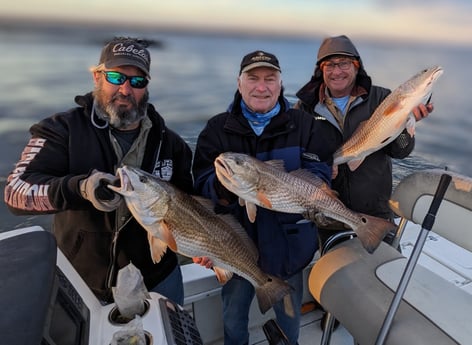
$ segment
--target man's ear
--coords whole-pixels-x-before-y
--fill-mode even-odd
[[[102,76],[101,72],[99,71],[93,71],[92,74],[93,81],[95,86],[97,86],[99,83],[99,81]]]

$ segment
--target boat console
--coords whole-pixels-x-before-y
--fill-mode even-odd
[[[337,243],[316,262],[309,276],[309,289],[314,298],[351,333],[356,342],[360,344],[377,344],[379,332],[384,331],[383,324],[397,288],[406,270],[407,258],[395,248],[383,242],[373,254],[368,254],[361,245],[358,238],[351,238],[341,243]],[[472,340],[472,329],[470,325],[470,315],[472,315],[472,294],[459,287],[422,265],[416,265],[385,340],[385,344],[391,345],[410,344],[470,344]],[[436,215],[432,231],[450,242],[459,249],[465,249],[469,255],[462,265],[471,267],[472,235],[472,179],[452,172],[447,172],[452,178]],[[390,205],[393,211],[402,218],[400,225],[404,221],[422,225],[430,206],[441,176],[445,171],[432,169],[413,173],[400,181],[391,198]],[[329,335],[322,339],[323,344],[329,344]],[[327,327],[324,332],[331,332]]]
[[[115,304],[102,305],[58,248],[53,235],[36,226],[0,233],[0,307],[2,311],[0,322],[0,335],[2,344],[81,345],[110,345],[114,334],[124,330],[129,320],[123,320]],[[151,297],[145,301],[145,311],[141,317],[147,345],[188,344],[203,344],[193,319],[188,312],[178,305],[158,294],[151,292]]]

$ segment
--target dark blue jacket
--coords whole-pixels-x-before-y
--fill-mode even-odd
[[[323,129],[327,124],[300,110],[290,109],[288,103],[281,93],[279,100],[281,111],[271,121],[260,136],[256,136],[243,115],[240,107],[241,95],[237,91],[234,101],[228,111],[217,115],[210,119],[198,138],[194,157],[193,170],[196,193],[212,199],[217,205],[217,209],[234,214],[254,241],[259,251],[259,264],[263,271],[286,279],[304,268],[312,259],[315,252],[318,248],[317,229],[313,223],[305,220],[299,215],[276,212],[258,207],[255,223],[250,223],[244,209],[238,204],[236,196],[225,189],[219,183],[215,183],[214,159],[222,152],[234,152],[245,153],[264,161],[276,159],[283,160],[288,171],[304,168],[319,176],[329,183],[331,176],[331,160],[334,149],[334,139],[324,133],[333,133]],[[222,206],[221,199],[228,201],[229,205]]]

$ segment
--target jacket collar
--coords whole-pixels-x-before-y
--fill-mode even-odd
[[[351,92],[350,96],[354,98],[359,97],[364,97],[368,94],[367,90],[363,87],[357,84],[355,84]],[[326,89],[326,84],[323,82],[320,86],[319,91],[319,95],[318,95],[320,103],[324,103],[327,99],[327,95],[325,91]]]
[[[242,97],[238,90],[237,92],[236,90],[233,102],[229,106],[227,112],[230,114],[225,121],[224,129],[244,136],[256,136],[254,132],[248,123],[248,120],[243,116],[240,104]],[[287,111],[291,108],[289,102],[283,95],[283,89],[278,100],[281,106],[280,112],[274,117],[272,119],[263,132],[262,137],[269,135],[271,136],[291,130],[294,125],[293,124]]]
[[[242,99],[242,95],[240,94],[239,90],[236,90],[233,101],[232,102],[229,106],[227,110],[229,112],[233,114],[238,114],[242,113],[242,109],[241,108],[240,103]],[[281,108],[280,113],[285,112],[290,108],[290,104],[288,100],[285,97],[283,93],[284,92],[283,87],[278,98],[278,101],[281,106]]]

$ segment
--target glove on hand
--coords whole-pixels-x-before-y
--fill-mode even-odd
[[[122,196],[114,192],[107,187],[108,184],[114,184],[118,179],[117,177],[111,174],[97,171],[98,170],[93,170],[90,176],[80,181],[79,185],[81,194],[83,198],[90,201],[97,210],[108,212],[115,210],[118,207],[122,200]]]

